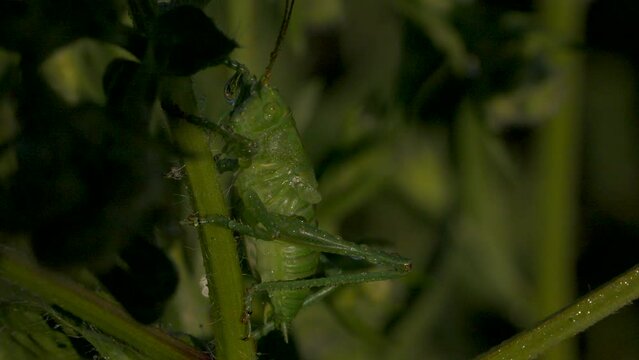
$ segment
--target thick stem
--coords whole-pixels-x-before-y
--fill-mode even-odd
[[[244,313],[244,289],[236,241],[230,231],[221,227],[207,225],[198,227],[211,304],[211,324],[215,336],[216,358],[222,360],[243,360],[255,358],[255,347],[252,340],[243,340],[247,331],[246,324],[241,323]],[[214,215],[228,216],[229,212],[219,183],[215,164],[209,148],[209,139],[204,130],[184,121],[180,121],[173,127],[172,134],[180,150],[189,155],[184,161],[192,203],[195,211],[201,216]],[[175,79],[167,83],[170,92],[169,97],[188,113],[197,113],[190,81],[185,79]]]
[[[532,359],[558,343],[583,331],[600,320],[614,313],[624,306],[639,298],[639,265],[635,267],[601,287],[591,292],[572,305],[549,318],[533,329],[522,333],[506,341],[478,358],[482,360],[515,359]]]

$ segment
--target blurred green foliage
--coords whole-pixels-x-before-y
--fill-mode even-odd
[[[540,276],[552,255],[540,247],[544,216],[540,209],[554,207],[555,195],[539,191],[544,172],[542,154],[575,153],[572,177],[568,178],[570,218],[564,223],[574,235],[562,240],[569,252],[560,265],[566,275],[559,285],[574,297],[583,294],[637,263],[635,244],[639,236],[639,125],[637,121],[639,49],[631,40],[639,7],[629,0],[613,5],[595,1],[583,21],[583,39],[563,38],[545,28],[536,4],[529,1],[381,0],[299,0],[271,81],[291,106],[307,151],[314,163],[323,199],[317,209],[319,226],[354,241],[368,242],[392,249],[413,259],[414,270],[405,280],[343,287],[324,301],[303,310],[293,324],[293,342],[286,347],[276,333],[260,341],[258,351],[263,359],[464,359],[475,356],[551,314],[541,305]],[[110,59],[134,57],[120,48],[84,37],[49,55],[40,68],[51,87],[68,103],[106,103],[99,81]],[[261,76],[281,22],[281,1],[230,0],[206,2],[205,11],[240,46],[231,55]],[[199,285],[203,271],[194,233],[189,230],[161,243],[174,263],[181,281],[159,324],[173,332],[186,333],[206,343],[211,340],[207,304]],[[47,319],[69,320],[43,304],[38,309],[4,297],[0,295],[0,348],[18,354],[27,348],[72,359],[69,341]],[[567,349],[562,359],[639,359],[639,312],[634,305],[606,319],[577,338],[579,346]],[[230,72],[217,66],[195,73],[192,82],[200,115],[219,120],[228,109],[222,93]],[[0,140],[9,140],[16,130],[10,87],[12,72],[18,61],[10,46],[0,50]],[[568,148],[543,149],[544,130],[567,105],[578,109],[571,135],[577,140]],[[68,324],[62,328],[84,337],[103,357],[136,359],[139,354],[112,347],[113,341],[83,325]],[[580,86],[573,97],[563,69],[553,57],[557,50],[578,57]],[[10,152],[0,153],[0,175],[9,174],[16,165]],[[329,259],[347,269],[352,263],[333,256]],[[125,10],[120,11],[121,26],[130,23]],[[43,353],[24,353],[21,358],[43,358]],[[556,310],[568,304],[558,293]],[[183,197],[175,196],[175,203],[184,203]],[[36,334],[26,339],[25,330]]]

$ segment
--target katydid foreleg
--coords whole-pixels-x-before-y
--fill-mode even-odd
[[[166,100],[161,105],[163,110],[171,117],[178,119],[182,119],[190,123],[218,134],[224,138],[225,142],[225,146],[222,152],[227,156],[232,156],[236,158],[249,159],[257,151],[255,142],[234,132],[233,130],[223,124],[219,124],[204,118],[194,115],[186,113],[173,102]]]

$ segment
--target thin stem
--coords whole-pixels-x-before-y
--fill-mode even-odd
[[[639,265],[638,265],[599,288],[591,292],[573,304],[549,318],[533,329],[522,333],[508,340],[477,358],[483,360],[512,359],[532,359],[558,343],[583,331],[600,320],[614,313],[624,306],[639,298]]]
[[[90,323],[106,333],[131,346],[151,358],[173,360],[196,359],[209,359],[208,355],[199,351],[161,331],[157,328],[140,324],[133,319],[118,305],[108,301],[89,291],[67,278],[43,268],[29,261],[10,248],[0,247],[0,277],[41,298],[45,301],[59,306]]]

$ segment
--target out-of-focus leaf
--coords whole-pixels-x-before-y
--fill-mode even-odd
[[[98,275],[101,282],[108,288],[111,293],[135,319],[143,323],[150,323],[155,321],[161,316],[165,303],[175,290],[178,282],[176,269],[162,250],[142,239],[137,239],[121,250],[120,258],[124,264],[115,266],[106,272]]]
[[[499,146],[496,154],[492,143],[496,135],[489,133],[481,123],[476,108],[466,102],[460,111],[457,133],[460,158],[460,204],[462,215],[459,220],[457,236],[459,254],[467,259],[459,274],[474,288],[475,296],[488,297],[492,303],[498,303],[503,312],[516,323],[525,324],[530,320],[528,311],[531,307],[529,295],[532,291],[524,275],[525,267],[517,257],[523,256],[524,249],[517,247],[517,242],[513,241],[517,216],[515,211],[522,211],[521,207],[514,207],[510,202],[516,182],[506,182],[498,169],[501,153],[506,149]]]
[[[220,64],[237,45],[234,41],[223,34],[216,26],[211,19],[206,16],[201,9],[191,6],[179,6],[164,13],[157,18],[156,30],[153,36],[155,52],[155,59],[161,72],[173,75],[189,76],[207,67]]]
[[[393,180],[396,190],[405,196],[406,200],[425,213],[438,219],[445,214],[451,205],[454,188],[452,183],[450,171],[447,167],[443,155],[444,149],[443,144],[435,144],[441,137],[441,129],[433,127],[429,129],[414,129],[408,130],[403,133],[399,142],[400,149],[398,153],[399,163],[394,173]],[[436,132],[428,135],[427,132]],[[427,141],[423,139],[432,139]]]
[[[342,162],[338,163],[326,170],[320,181],[320,189],[324,200],[318,208],[318,218],[323,228],[333,231],[337,230],[338,223],[352,211],[361,206],[379,191],[388,179],[391,171],[391,154],[386,144],[366,146],[358,154],[350,156]]]
[[[44,60],[50,52],[84,36],[116,43],[122,43],[126,36],[124,28],[119,21],[120,11],[122,10],[115,0],[97,1],[86,0],[36,1],[28,2],[11,0],[0,2],[0,46],[23,53],[34,59],[38,62]]]
[[[637,138],[639,131],[637,119],[637,72],[624,60],[617,56],[597,54],[591,56],[591,80],[594,85],[586,89],[586,125],[588,132],[586,152],[590,159],[585,169],[590,180],[587,184],[590,196],[600,209],[626,221],[632,221],[636,224],[639,219],[639,212],[636,205],[639,201],[639,148]]]
[[[43,77],[49,86],[68,104],[75,105],[84,102],[103,104],[105,100],[99,81],[100,77],[110,60],[116,56],[132,58],[132,56],[122,49],[87,38],[83,38],[59,48],[50,55],[41,66]]]
[[[421,26],[434,44],[438,48],[445,54],[454,72],[459,76],[464,77],[474,70],[474,59],[469,55],[461,35],[458,30],[453,27],[453,25],[449,19],[451,7],[431,1],[430,2],[424,1],[420,3],[412,1],[404,0],[397,3],[397,7],[400,13],[412,21]]]

